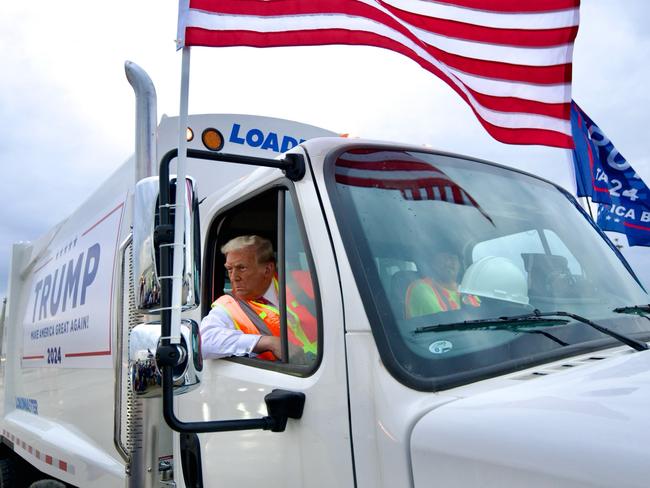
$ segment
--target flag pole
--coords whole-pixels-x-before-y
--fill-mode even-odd
[[[588,197],[583,197],[585,205],[592,220],[594,220],[594,218],[591,207],[591,204]]]
[[[170,333],[170,344],[180,344],[181,305],[185,246],[184,239],[186,207],[187,203],[185,178],[186,172],[186,164],[187,140],[186,133],[188,113],[190,55],[190,47],[184,46],[182,50],[182,62],[180,96],[179,123],[179,138],[177,164],[177,176],[175,208],[173,262],[171,326]]]

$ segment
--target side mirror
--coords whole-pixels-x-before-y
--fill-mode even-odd
[[[140,324],[134,327],[130,333],[129,344],[129,374],[131,382],[131,387],[137,396],[146,397],[158,397],[162,395],[162,376],[157,364],[156,354],[161,338],[161,326],[159,322]],[[175,347],[181,359],[173,371],[174,394],[180,394],[190,391],[197,387],[200,383],[203,365],[198,324],[192,320],[182,320],[181,327],[181,343]]]
[[[134,202],[133,255],[134,282],[136,289],[136,307],[140,313],[159,313],[161,304],[160,285],[159,245],[153,232],[159,220],[159,188],[158,177],[148,177],[139,181],[136,185]],[[187,204],[185,208],[185,223],[182,304],[183,311],[199,306],[200,296],[200,229],[198,203],[195,184],[191,178],[186,178],[186,185]],[[175,201],[176,177],[170,179],[170,193],[172,205]],[[174,216],[174,207],[170,214]]]

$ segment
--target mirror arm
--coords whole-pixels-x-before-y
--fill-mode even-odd
[[[174,399],[173,368],[183,360],[184,354],[182,346],[170,344],[171,320],[171,280],[166,278],[172,274],[173,254],[171,246],[159,246],[161,276],[160,285],[162,311],[161,316],[161,342],[156,352],[156,361],[162,375],[163,415],[167,423],[173,430],[184,433],[218,432],[261,429],[276,432],[284,432],[288,418],[300,419],[303,413],[305,398],[303,393],[276,389],[265,396],[268,416],[255,419],[241,419],[216,421],[184,422],[176,417],[173,407]],[[160,241],[167,241],[173,234],[173,224],[170,217],[169,165],[177,155],[178,149],[172,149],[162,158],[160,168],[159,187],[160,221],[154,232]],[[188,157],[280,168],[289,176],[289,171],[301,171],[294,167],[302,164],[302,175],[304,175],[304,159],[299,155],[289,163],[285,160],[276,160],[232,155],[189,149],[187,153]]]
[[[173,410],[173,399],[172,366],[164,366],[162,370],[163,380],[163,415],[167,423],[173,430],[183,433],[201,433],[252,430],[269,430],[273,432],[281,432],[285,430],[289,418],[300,419],[304,409],[305,395],[302,393],[276,389],[265,396],[265,401],[269,415],[261,418],[212,421],[184,422],[177,418]]]
[[[289,179],[295,182],[300,180],[305,176],[306,170],[304,155],[297,153],[285,154],[285,159],[275,159],[241,155],[193,149],[187,149],[187,157],[190,158],[224,162],[281,169]],[[169,171],[169,164],[178,154],[178,149],[174,148],[167,152],[161,160],[161,172],[164,165]]]

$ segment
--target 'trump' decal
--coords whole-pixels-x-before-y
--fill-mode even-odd
[[[49,257],[34,271],[31,292],[24,320],[24,333],[22,367],[66,367],[71,368],[90,367],[105,368],[112,367],[111,353],[112,295],[116,252],[124,205],[120,203],[115,205],[84,226],[80,226],[55,240],[49,246]]]

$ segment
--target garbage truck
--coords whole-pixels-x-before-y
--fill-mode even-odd
[[[421,146],[344,137],[314,126],[265,117],[237,115],[190,115],[186,129],[175,116],[157,120],[155,87],[143,69],[127,61],[126,74],[136,93],[136,151],[73,213],[35,242],[17,242],[12,249],[8,294],[2,310],[0,486],[169,487],[267,486],[272,487],[639,487],[648,485],[650,421],[650,297],[627,262],[569,192],[553,183],[514,168]],[[311,321],[315,353],[298,361],[286,354],[274,362],[252,355],[211,360],[202,356],[200,324],[215,300],[231,289],[220,247],[240,235],[259,235],[273,243],[277,272],[281,343],[287,352],[291,315],[298,306]],[[186,140],[184,169],[179,162],[179,132]]]

